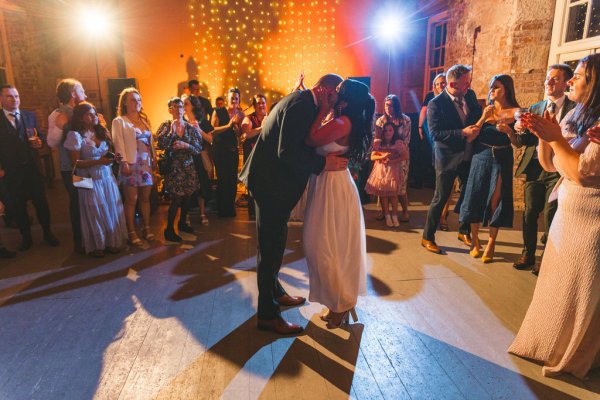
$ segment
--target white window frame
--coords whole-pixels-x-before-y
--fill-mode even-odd
[[[584,31],[584,39],[567,42],[565,41],[568,18],[568,14],[570,6],[569,0],[557,0],[556,3],[548,65],[551,65],[556,63],[576,60],[590,54],[600,52],[600,36],[585,38],[587,34],[591,12],[591,1],[587,0],[580,0],[572,5],[589,3]]]
[[[426,50],[425,71],[424,80],[423,95],[423,99],[431,90],[431,83],[429,82],[430,68],[430,61],[431,47],[432,43],[430,43],[431,39],[431,34],[432,26],[441,22],[448,19],[449,14],[448,11],[444,11],[429,18],[428,20],[427,35]],[[446,42],[444,46],[447,50],[448,37],[446,37]]]

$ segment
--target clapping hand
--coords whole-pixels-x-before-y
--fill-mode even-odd
[[[526,113],[521,116],[522,125],[529,130],[541,140],[550,143],[559,140],[563,138],[560,126],[555,117],[550,115],[548,111],[546,111],[543,117],[530,113]]]
[[[595,126],[595,127],[588,129],[587,134],[589,136],[590,140],[591,141],[597,144],[600,144],[600,125]]]

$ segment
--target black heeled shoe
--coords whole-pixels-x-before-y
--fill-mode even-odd
[[[164,233],[164,237],[166,241],[177,242],[182,242],[183,239],[172,230],[168,229],[165,229]]]

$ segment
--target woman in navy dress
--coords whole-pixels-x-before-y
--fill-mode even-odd
[[[471,223],[472,243],[470,253],[474,258],[480,257],[481,246],[478,235],[480,223],[484,226],[489,226],[489,240],[481,258],[483,263],[489,263],[493,261],[496,239],[500,227],[512,227],[514,211],[513,207],[512,172],[514,162],[512,144],[518,146],[513,128],[514,124],[514,108],[520,108],[516,100],[513,79],[507,75],[496,75],[490,81],[488,97],[491,105],[487,106],[481,118],[477,124],[481,127],[480,133],[473,143],[473,156],[467,185],[460,209],[460,221]]]

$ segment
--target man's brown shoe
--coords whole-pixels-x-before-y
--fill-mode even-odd
[[[529,256],[525,254],[522,254],[517,261],[513,264],[513,268],[517,269],[518,270],[523,270],[531,268],[535,266],[535,256]]]
[[[282,335],[302,333],[303,327],[295,324],[289,323],[281,317],[269,320],[258,319],[257,327],[261,330],[271,331]]]
[[[423,239],[422,238],[421,245],[427,250],[433,253],[437,254],[441,254],[442,251],[441,250],[437,245],[435,242]]]
[[[293,296],[286,294],[285,294],[275,299],[277,300],[280,306],[284,306],[291,307],[302,305],[306,302],[306,298],[298,296]]]
[[[463,234],[459,233],[458,236],[458,240],[462,241],[465,245],[470,247],[472,243],[471,237],[470,234]]]

